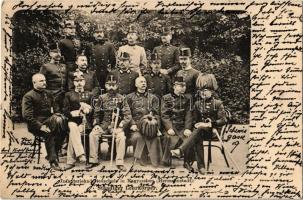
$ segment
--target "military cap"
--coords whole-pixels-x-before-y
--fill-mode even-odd
[[[95,28],[95,32],[103,32],[104,34],[105,27],[103,27],[103,26],[98,24]]]
[[[180,51],[180,56],[186,57],[190,57],[191,56],[191,52],[190,48],[181,48]]]
[[[81,70],[76,70],[73,74],[74,81],[77,81],[84,80],[84,76],[83,72],[79,71]]]
[[[117,81],[114,75],[108,75],[106,79],[106,83],[117,84]]]
[[[134,25],[130,25],[128,32],[129,33],[137,33],[136,27]]]
[[[129,60],[130,58],[130,57],[129,53],[125,52],[121,52],[120,56],[119,54],[119,59],[122,60]]]
[[[163,27],[161,31],[161,35],[166,36],[167,35],[171,35],[172,34],[171,29],[167,27]]]
[[[51,52],[59,52],[58,46],[57,43],[53,42],[52,44],[51,42],[48,46]]]
[[[174,84],[185,85],[186,85],[186,84],[183,77],[181,76],[176,76],[174,80]]]

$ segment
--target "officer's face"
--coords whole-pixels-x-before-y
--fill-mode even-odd
[[[105,84],[105,88],[107,92],[112,93],[116,91],[117,91],[118,87],[116,83],[109,83],[109,82]]]
[[[136,85],[137,89],[142,90],[146,90],[147,86],[146,79],[144,78],[140,78],[136,80]]]
[[[98,31],[93,34],[93,35],[96,40],[99,41],[104,39],[104,33],[102,31]]]
[[[183,68],[187,67],[190,63],[190,58],[186,56],[180,56],[179,59],[180,64],[182,68]]]
[[[34,88],[39,90],[47,88],[46,87],[46,80],[45,76],[41,74],[42,75],[35,76],[34,81],[33,79],[33,84]]]
[[[119,65],[122,70],[127,70],[130,66],[130,60],[128,59],[122,59],[119,61]]]
[[[56,61],[60,61],[61,59],[61,55],[60,51],[51,51],[50,53],[50,57]]]
[[[174,93],[177,95],[184,94],[186,89],[186,85],[184,84],[174,84]]]
[[[87,69],[87,64],[88,66],[87,61],[87,60],[86,56],[79,56],[76,63],[78,67],[81,71],[83,71]]]
[[[212,94],[212,91],[207,89],[204,89],[199,91],[201,99],[202,98],[203,99],[207,99],[211,98]]]
[[[83,79],[75,79],[74,82],[75,89],[80,90],[82,90],[84,88],[85,84],[85,80]]]
[[[161,62],[157,61],[153,61],[150,65],[152,69],[153,72],[159,72],[161,68]]]
[[[138,38],[136,33],[129,33],[127,36],[128,41],[129,45],[130,43],[131,45],[136,43],[137,39]]]
[[[162,37],[161,35],[161,40],[163,44],[169,44],[171,39],[171,36],[169,35],[163,35]]]

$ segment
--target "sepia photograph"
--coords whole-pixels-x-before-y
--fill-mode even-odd
[[[294,35],[286,28],[291,22],[278,30],[263,27],[266,20],[271,26],[283,26],[280,16],[292,10],[298,11],[299,4],[260,4],[253,2],[243,3],[241,9],[225,4],[229,9],[215,3],[206,4],[201,2],[173,3],[155,2],[153,6],[144,8],[148,3],[123,2],[119,3],[91,2],[78,2],[74,5],[61,2],[25,2],[10,3],[11,11],[4,10],[1,51],[5,53],[2,59],[1,120],[2,124],[1,173],[5,179],[0,188],[5,188],[1,196],[5,198],[259,198],[302,197],[302,183],[295,179],[302,177],[302,134],[300,119],[302,119],[302,72],[302,60],[290,61],[302,54],[302,32]],[[276,180],[275,193],[267,187],[272,180]],[[277,18],[269,20],[267,16],[274,15],[270,7],[279,13]],[[288,18],[299,20],[293,12]],[[297,46],[286,48],[279,43]],[[287,67],[286,71],[280,70],[279,65]],[[276,73],[281,72],[282,83]],[[300,174],[297,178],[289,170]],[[286,31],[286,36],[281,37],[282,31]],[[301,185],[289,187],[296,182]],[[298,33],[302,28],[292,30]],[[290,52],[281,55],[284,50]]]

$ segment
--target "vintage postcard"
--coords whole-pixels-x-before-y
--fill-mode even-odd
[[[303,94],[302,48],[303,8],[302,1],[191,1],[183,0],[171,1],[127,0],[104,1],[22,0],[7,0],[2,3],[1,40],[1,129],[0,190],[2,199],[45,198],[120,198],[193,199],[197,198],[214,199],[299,199],[303,198],[302,171],[302,106]]]

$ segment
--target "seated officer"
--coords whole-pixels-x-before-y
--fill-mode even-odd
[[[28,126],[28,131],[36,136],[43,137],[45,140],[45,145],[47,153],[46,157],[49,162],[52,169],[57,170],[62,170],[58,162],[58,153],[61,147],[63,141],[66,135],[67,129],[65,122],[64,117],[59,114],[53,114],[60,109],[54,103],[53,97],[50,93],[46,91],[46,80],[43,74],[38,73],[33,75],[32,80],[34,89],[33,89],[25,94],[22,100],[22,115]]]
[[[199,93],[199,97],[196,101],[194,105],[194,116],[195,128],[193,132],[183,143],[179,148],[171,151],[172,155],[179,157],[183,153],[187,151],[191,147],[195,147],[194,154],[195,154],[198,168],[198,172],[202,174],[205,172],[204,154],[203,143],[203,138],[212,138],[214,133],[213,132],[213,128],[217,128],[223,126],[226,122],[226,117],[224,107],[222,101],[216,99],[213,94],[214,94],[215,85],[216,81],[212,81],[210,77],[203,85],[200,85]]]
[[[92,108],[89,104],[91,103],[92,98],[92,94],[89,92],[84,90],[85,84],[86,83],[82,72],[78,71],[74,73],[74,90],[66,93],[65,95],[63,111],[65,115],[69,118],[68,125],[69,129],[70,129],[68,146],[67,153],[67,164],[66,169],[73,168],[77,159],[82,163],[86,163],[86,158],[84,148],[82,144],[81,138],[81,134],[86,131],[91,129],[92,115]]]
[[[112,74],[111,76],[108,76],[106,81],[105,86],[107,93],[100,96],[96,103],[95,102],[94,125],[95,125],[89,137],[90,147],[90,153],[89,160],[90,164],[86,168],[91,168],[98,165],[98,159],[99,139],[102,134],[115,134],[116,150],[116,165],[118,169],[122,171],[126,171],[126,168],[124,166],[125,144],[125,135],[124,130],[128,125],[131,120],[131,114],[130,109],[125,98],[121,94],[117,93],[118,88],[117,81]],[[119,116],[114,116],[119,118],[118,122],[117,127],[114,127],[115,119],[113,119],[113,115],[117,115],[117,109],[119,109]]]
[[[171,82],[169,76],[160,73],[161,65],[161,60],[158,56],[157,54],[152,54],[151,57],[150,64],[151,70],[150,72],[145,74],[144,77],[146,78],[149,91],[150,92],[155,95],[159,98],[162,98],[162,96],[167,94],[170,92],[171,86]]]
[[[139,131],[139,123],[142,117],[148,114],[152,113],[152,115],[159,119],[160,112],[159,107],[159,102],[158,98],[154,95],[147,92],[147,86],[146,79],[142,76],[141,76],[136,79],[135,83],[137,88],[137,91],[130,94],[126,96],[127,101],[131,111],[132,119],[130,123],[130,128],[128,133],[127,136],[128,141],[135,147],[136,147],[138,141],[141,137],[141,133]],[[139,159],[141,159],[142,150],[140,149],[134,148],[135,150],[135,157]],[[151,160],[156,160],[159,158],[152,158],[151,156]],[[149,155],[152,156],[158,156],[156,155]]]
[[[164,155],[162,161],[164,165],[170,166],[171,155],[170,150],[175,148],[182,143],[183,140],[191,134],[192,126],[192,122],[191,101],[190,97],[184,94],[186,89],[186,84],[182,77],[175,77],[174,87],[174,91],[170,94],[164,95],[161,101],[161,116],[163,124],[165,131],[165,136],[163,142]],[[192,169],[190,163],[189,151],[187,151],[184,160],[184,167],[191,171]]]
[[[117,69],[113,71],[109,72],[108,76],[114,76],[117,81],[118,86],[118,90],[117,92],[122,95],[127,95],[135,91],[136,89],[135,84],[135,80],[139,75],[138,73],[130,69],[130,55],[126,52],[120,52],[120,55],[118,55],[118,69]]]

